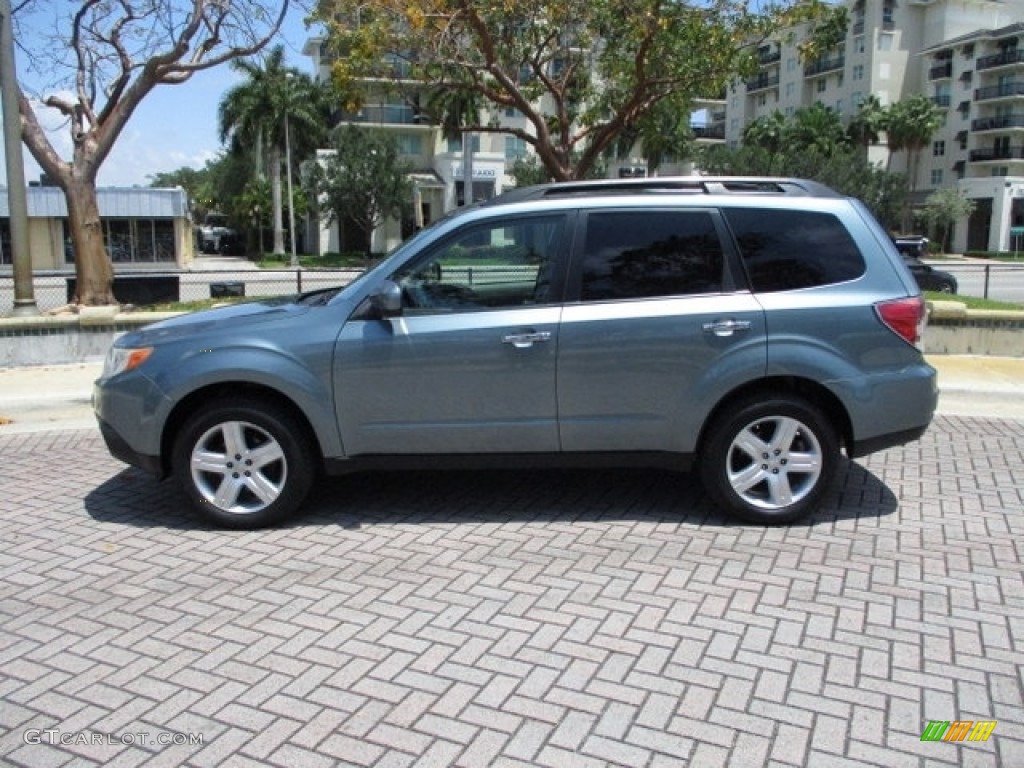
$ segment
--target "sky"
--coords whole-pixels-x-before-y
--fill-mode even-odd
[[[217,109],[223,94],[241,79],[227,64],[197,74],[184,84],[159,86],[146,97],[128,122],[111,153],[101,167],[98,176],[98,186],[149,186],[152,175],[185,167],[201,168],[218,153],[221,146],[217,133]],[[312,60],[300,51],[311,34],[303,25],[303,13],[292,4],[282,30],[270,45],[284,44],[288,65],[313,75]],[[44,108],[39,114],[45,125],[59,129],[51,132],[51,139],[65,159],[70,158],[70,135],[56,111]],[[38,180],[42,170],[26,150],[24,156],[25,177],[27,182]],[[7,185],[3,142],[0,142],[0,167],[3,171],[0,185]],[[27,80],[27,68],[16,63],[21,81]]]

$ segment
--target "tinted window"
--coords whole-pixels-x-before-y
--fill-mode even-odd
[[[812,287],[852,280],[864,274],[865,265],[859,250],[840,221],[834,215],[817,212],[753,209],[725,209],[724,214],[736,238],[753,290],[763,292],[781,291]]]
[[[702,211],[623,211],[590,213],[587,218],[587,230],[583,256],[581,299],[586,300],[629,299],[717,292],[721,290],[723,257],[720,242],[710,213]]]
[[[469,226],[424,257],[401,269],[391,277],[402,287],[404,305],[410,314],[479,310],[551,303],[558,300],[552,281],[565,226],[565,219],[560,215],[517,219],[504,219]]]

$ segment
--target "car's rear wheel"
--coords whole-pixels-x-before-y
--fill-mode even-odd
[[[234,402],[216,402],[205,407],[190,418],[179,432],[173,452],[173,467],[175,475],[200,512],[216,525],[236,528],[259,528],[275,522],[295,511],[306,498],[315,476],[314,457],[301,426],[286,410],[253,399]]]
[[[784,395],[774,395],[742,401],[716,420],[710,429],[700,454],[700,471],[706,490],[715,502],[732,514],[748,521],[764,524],[789,523],[816,508],[834,479],[839,459],[839,444],[835,429],[821,410],[807,401]]]

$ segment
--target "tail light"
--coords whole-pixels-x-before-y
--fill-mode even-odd
[[[875,308],[878,315],[884,324],[909,343],[923,350],[923,335],[926,319],[926,306],[923,297],[918,296],[876,303]]]

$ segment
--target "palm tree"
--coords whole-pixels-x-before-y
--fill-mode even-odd
[[[903,229],[907,230],[910,225],[910,203],[916,190],[917,167],[920,150],[929,143],[942,124],[943,114],[929,96],[916,95],[892,105],[888,108],[885,124],[888,138],[889,164],[894,151],[907,151],[907,174],[909,179],[910,195],[903,216]]]
[[[759,147],[773,153],[781,150],[784,144],[783,136],[787,128],[787,119],[780,110],[774,110],[771,114],[756,119],[747,125],[743,133],[743,144]]]
[[[897,151],[906,151],[908,155],[907,167],[912,193],[916,187],[916,168],[917,156],[922,148],[929,143],[942,124],[943,113],[929,97],[922,95],[916,95],[892,105],[887,109],[885,122],[891,159],[891,153]]]
[[[830,157],[847,144],[847,139],[839,113],[819,102],[816,102],[810,106],[798,109],[784,131],[784,144],[791,148],[806,151],[812,151],[823,157]]]
[[[876,95],[869,95],[860,104],[857,112],[850,121],[847,132],[850,142],[865,149],[878,143],[881,132],[885,129],[886,111]]]
[[[238,60],[232,63],[232,68],[246,76],[246,80],[225,93],[219,107],[219,128],[221,141],[229,139],[232,152],[252,153],[259,177],[268,169],[270,178],[273,218],[273,249],[276,254],[285,253],[282,196],[282,160],[288,135],[294,156],[301,157],[313,149],[326,131],[328,115],[323,89],[307,75],[284,64],[284,46],[275,46],[262,61]]]

